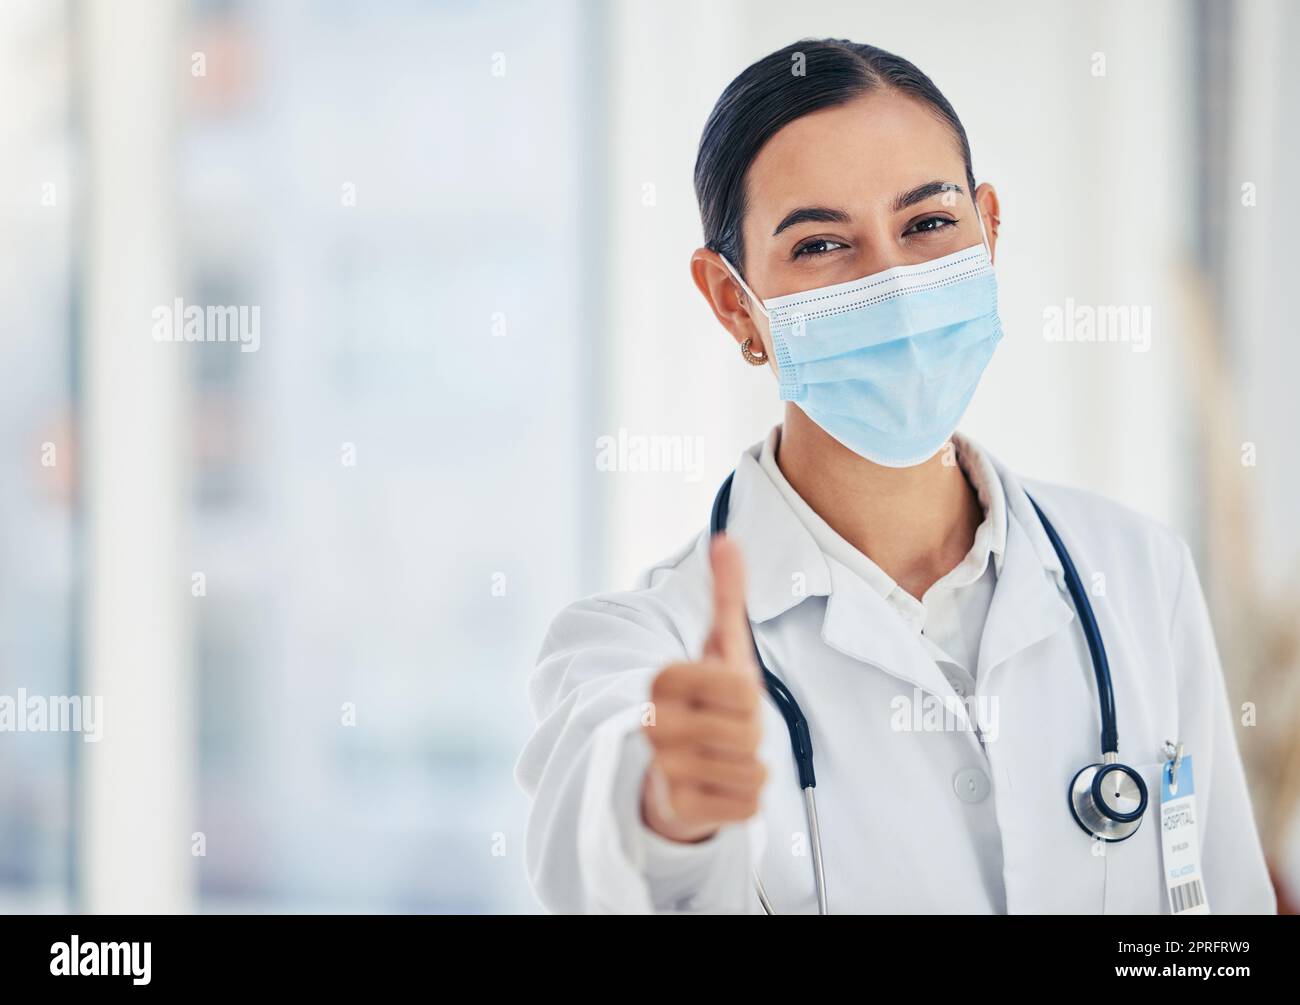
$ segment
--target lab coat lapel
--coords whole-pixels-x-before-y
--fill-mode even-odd
[[[1066,598],[1063,569],[1022,486],[1016,477],[994,459],[994,465],[1002,482],[1007,502],[1007,536],[1004,557],[982,635],[976,677],[981,687],[987,679],[987,672],[1067,626],[1075,617],[1072,606]]]
[[[930,657],[913,631],[881,595],[850,570],[830,558],[827,562],[831,573],[831,591],[822,628],[822,637],[828,646],[848,656],[871,665],[900,680],[939,697],[954,697],[952,687],[934,660]],[[953,710],[964,718],[964,707]]]

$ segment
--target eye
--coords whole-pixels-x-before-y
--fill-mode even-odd
[[[818,238],[808,241],[796,247],[792,257],[796,259],[802,257],[823,255],[835,250],[847,247],[845,244],[828,239]]]
[[[956,221],[941,216],[933,216],[920,219],[903,233],[906,234],[921,234],[932,233],[955,225]]]

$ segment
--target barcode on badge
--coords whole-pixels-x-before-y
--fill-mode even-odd
[[[1195,908],[1205,903],[1205,899],[1201,879],[1194,879],[1189,882],[1172,888],[1170,892],[1172,907],[1175,914]]]

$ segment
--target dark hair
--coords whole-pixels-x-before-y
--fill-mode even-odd
[[[952,129],[962,154],[972,199],[975,187],[968,137],[954,109],[932,81],[911,62],[874,46],[835,39],[804,39],[776,51],[747,67],[726,87],[709,116],[702,135],[693,176],[707,247],[727,257],[742,273],[744,252],[741,226],[747,206],[745,179],[749,167],[765,143],[785,125],[812,112],[848,102],[880,87],[916,98],[934,110]],[[802,56],[802,75],[794,71],[797,56]]]

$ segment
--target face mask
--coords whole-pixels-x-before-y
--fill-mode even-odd
[[[935,455],[955,430],[1002,335],[993,267],[984,243],[926,263],[896,267],[865,278],[763,301],[756,297],[725,258],[725,265],[768,320],[780,379],[780,398],[794,403],[836,440],[866,459],[892,468],[916,465]]]

